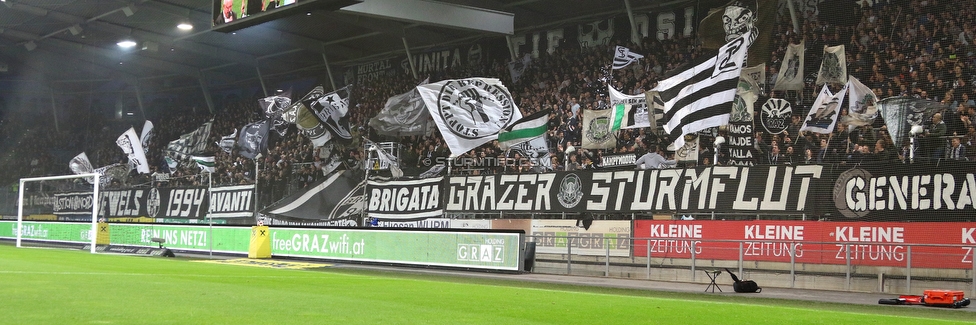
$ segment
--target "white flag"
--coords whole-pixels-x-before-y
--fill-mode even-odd
[[[136,134],[135,129],[131,127],[126,132],[119,136],[116,143],[127,155],[131,166],[135,166],[139,173],[144,173],[148,174],[150,172],[148,163],[141,142]]]
[[[848,115],[843,117],[840,123],[851,126],[871,125],[878,115],[878,109],[876,104],[879,100],[872,90],[851,75],[848,82],[849,100],[849,106]]]
[[[847,82],[847,77],[846,60],[845,45],[840,45],[832,47],[825,46],[824,49],[823,58],[816,83],[818,86],[825,83],[846,84]]]
[[[773,90],[800,90],[804,87],[803,77],[805,44],[802,42],[799,44],[789,44],[782,62],[780,70],[778,72],[776,81]]]
[[[820,93],[814,103],[806,119],[802,124],[800,131],[809,131],[824,134],[828,134],[832,132],[837,121],[841,105],[848,89],[846,85],[841,91],[836,94],[831,93],[827,85],[824,85]]]
[[[625,95],[608,84],[608,89],[611,107],[614,107],[618,104],[626,104],[622,122],[621,129],[651,127],[646,94],[636,95]]]
[[[612,67],[613,70],[621,69],[638,60],[644,57],[644,56],[633,52],[628,48],[621,46],[616,46],[614,53],[614,59]]]
[[[508,90],[498,79],[480,78],[469,78],[456,80],[444,80],[436,83],[421,85],[416,88],[420,93],[443,138],[454,156],[458,156],[478,146],[496,139],[500,130],[523,117]]]
[[[76,156],[71,159],[69,163],[69,169],[75,174],[80,174],[93,173],[94,169],[90,162],[90,161],[85,152],[82,152]],[[94,177],[87,177],[86,180],[89,184],[94,184]]]
[[[740,77],[740,79],[746,82],[750,85],[750,90],[755,92],[757,94],[764,94],[766,89],[766,65],[764,63],[751,67],[743,68]]]
[[[145,152],[148,152],[148,148],[152,140],[154,133],[154,126],[152,122],[148,120],[146,120],[143,127],[141,131],[140,141],[143,148]]]
[[[400,167],[398,158],[376,145],[375,143],[365,138],[366,143],[370,150],[375,152],[379,161],[382,165],[388,165],[391,173],[394,178],[399,178],[403,177],[404,173]]]
[[[215,158],[212,156],[205,157],[191,156],[191,160],[192,160],[200,167],[202,172],[209,173],[215,173]]]
[[[668,136],[667,142],[674,142],[675,147],[684,146],[684,135],[711,127],[728,124],[734,98],[748,47],[746,43],[752,33],[748,32],[721,47],[718,55],[660,82],[656,88],[665,104],[665,114],[661,121]]]

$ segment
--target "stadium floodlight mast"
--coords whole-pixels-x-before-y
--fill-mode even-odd
[[[90,232],[91,246],[90,253],[96,253],[98,217],[99,198],[99,187],[101,174],[95,173],[87,173],[83,174],[28,178],[21,178],[19,182],[18,209],[17,226],[15,230],[16,234],[16,247],[22,247],[23,219],[24,198],[25,186],[25,182],[69,179],[93,177],[94,181],[93,185],[92,200],[91,234]]]

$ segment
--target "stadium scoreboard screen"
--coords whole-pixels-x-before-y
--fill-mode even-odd
[[[302,12],[306,12],[317,9],[322,10],[334,10],[364,1],[362,0],[212,0],[212,30],[222,32],[231,32],[272,20]]]

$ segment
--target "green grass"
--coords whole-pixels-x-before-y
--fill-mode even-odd
[[[976,314],[944,309],[832,304],[748,298],[747,303],[733,302],[733,297],[586,287],[382,272],[337,268],[293,270],[201,263],[189,260],[109,255],[62,249],[17,249],[6,243],[0,245],[0,323],[5,324],[524,324],[929,324],[972,323]]]

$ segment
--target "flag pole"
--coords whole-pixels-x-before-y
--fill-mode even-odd
[[[208,172],[208,191],[207,193],[209,197],[208,202],[208,208],[207,217],[209,226],[208,227],[209,235],[208,233],[209,252],[211,259],[213,256],[213,229],[212,212],[213,208],[212,183],[212,173]]]

